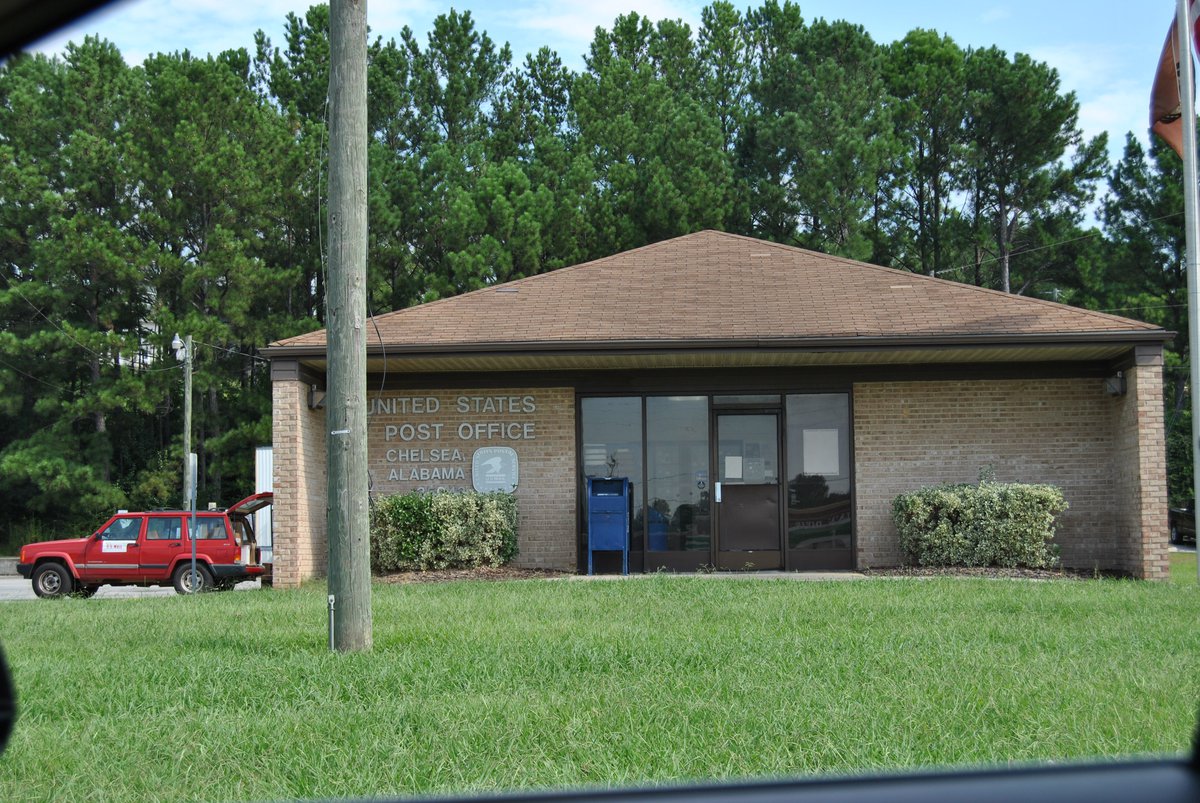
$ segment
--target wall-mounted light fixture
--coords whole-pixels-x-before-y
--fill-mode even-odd
[[[308,409],[315,410],[323,408],[325,404],[326,394],[326,390],[319,389],[317,385],[310,385],[308,397]]]
[[[1119,371],[1112,376],[1104,378],[1104,388],[1106,393],[1111,396],[1122,396],[1126,394],[1126,383],[1123,371]]]

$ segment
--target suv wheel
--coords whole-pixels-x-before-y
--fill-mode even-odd
[[[173,573],[173,585],[178,594],[182,595],[207,592],[212,589],[213,583],[212,575],[202,563],[196,563],[196,577],[195,588],[193,588],[191,566],[191,562],[187,561],[179,565]]]
[[[45,598],[52,598],[61,596],[71,593],[73,586],[73,578],[65,567],[57,563],[43,563],[36,568],[32,576],[33,590],[38,597]]]

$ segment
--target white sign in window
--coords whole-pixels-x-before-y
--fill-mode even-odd
[[[725,458],[725,467],[724,475],[726,480],[741,480],[743,475],[743,458],[739,455],[727,455]]]
[[[839,453],[839,429],[804,429],[803,434],[803,472],[808,475],[841,476]]]

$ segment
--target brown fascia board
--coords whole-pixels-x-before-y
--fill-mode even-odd
[[[1131,346],[1149,344],[1162,345],[1176,337],[1174,332],[1156,329],[1073,333],[995,334],[895,337],[755,338],[744,339],[632,340],[582,342],[578,341],[540,341],[497,343],[470,343],[446,345],[416,345],[368,346],[367,353],[372,357],[416,355],[447,355],[478,356],[521,353],[588,354],[634,354],[658,352],[759,351],[856,351],[993,346],[1074,345],[1127,343]],[[270,346],[261,351],[270,359],[317,357],[326,357],[326,346]]]

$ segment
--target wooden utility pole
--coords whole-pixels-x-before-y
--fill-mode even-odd
[[[327,526],[329,549],[328,589],[330,646],[337,651],[366,651],[372,648],[372,631],[366,421],[366,327],[367,177],[367,47],[366,0],[334,0],[330,3],[329,166],[329,247],[326,307],[328,330],[327,406],[328,442],[328,503]]]

